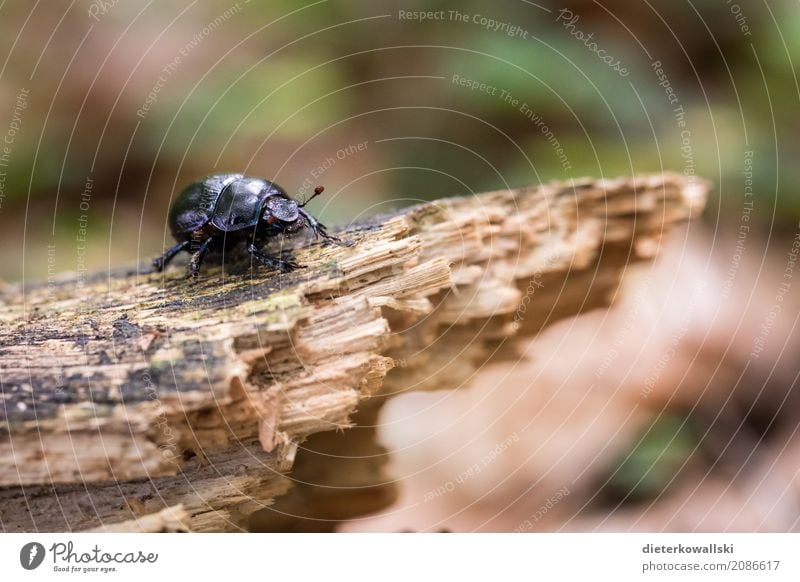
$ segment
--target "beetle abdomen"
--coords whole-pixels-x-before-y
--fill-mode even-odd
[[[170,210],[169,217],[169,224],[172,235],[178,240],[187,240],[192,232],[207,224],[213,215],[215,207],[222,191],[226,185],[241,177],[241,174],[222,174],[207,177],[192,183],[177,196]]]

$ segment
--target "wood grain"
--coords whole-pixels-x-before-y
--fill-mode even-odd
[[[3,406],[0,410],[0,523],[6,531],[66,531],[108,527],[181,505],[191,530],[223,531],[244,529],[293,486],[289,474],[308,437],[334,452],[350,439],[342,434],[361,407],[375,418],[383,399],[406,390],[452,389],[468,384],[486,363],[516,357],[516,338],[535,334],[550,322],[610,303],[627,266],[655,257],[661,240],[675,225],[699,216],[709,184],[672,173],[626,179],[573,181],[436,201],[353,225],[337,235],[355,242],[351,247],[329,246],[302,239],[293,241],[296,259],[307,268],[281,275],[226,256],[224,268],[210,260],[194,284],[179,267],[158,275],[143,267],[87,275],[65,274],[54,284],[10,285],[0,290],[0,378]],[[352,516],[382,507],[393,498],[379,462],[356,468],[330,454],[313,466],[318,483],[342,481],[344,465],[350,482],[359,481],[372,493],[364,503],[348,500]],[[327,522],[348,518],[336,495],[326,494],[324,503],[310,502],[320,496],[301,484],[283,503],[299,498],[308,515],[260,521],[259,529],[290,529],[322,512],[336,516]],[[374,430],[359,432],[363,447],[378,449]]]

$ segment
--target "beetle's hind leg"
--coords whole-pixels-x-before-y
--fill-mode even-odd
[[[247,248],[248,253],[257,261],[263,265],[271,269],[279,270],[284,273],[290,272],[302,267],[292,259],[287,260],[285,259],[275,258],[268,255],[256,248],[253,244],[249,244]]]
[[[153,268],[158,272],[162,272],[177,254],[189,247],[189,241],[184,241],[177,244],[165,251],[163,255],[153,260]]]
[[[203,260],[209,249],[209,248],[213,241],[213,237],[210,237],[201,243],[195,252],[191,256],[189,267],[190,276],[195,280],[199,274],[199,270]]]

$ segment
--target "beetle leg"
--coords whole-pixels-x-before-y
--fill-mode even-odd
[[[279,270],[284,273],[287,273],[302,267],[292,259],[287,260],[273,257],[270,256],[257,249],[252,243],[247,248],[248,253],[257,261],[263,265],[271,269]]]
[[[301,208],[299,210],[300,214],[304,217],[309,227],[313,230],[315,238],[321,238],[342,246],[351,246],[353,241],[343,241],[337,237],[334,236],[327,233],[325,225],[316,220],[313,216]]]
[[[308,226],[313,230],[315,238],[319,238],[321,236],[326,239],[339,240],[329,235],[326,231],[326,227],[315,219],[311,214],[302,209],[299,209],[299,213],[303,216]]]
[[[162,272],[173,258],[179,253],[184,250],[190,245],[189,241],[184,241],[177,244],[165,251],[163,255],[153,260],[153,268],[158,272]]]
[[[191,277],[194,278],[198,277],[200,267],[204,257],[208,251],[210,246],[213,241],[213,238],[208,238],[200,244],[196,251],[192,255],[190,260],[189,269]]]

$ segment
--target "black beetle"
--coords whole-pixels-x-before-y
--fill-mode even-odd
[[[196,278],[205,254],[212,249],[227,249],[246,241],[249,254],[262,265],[288,273],[300,266],[292,260],[272,257],[257,248],[269,238],[279,235],[292,235],[307,226],[314,230],[314,235],[341,244],[340,240],[328,234],[325,227],[302,208],[325,189],[318,186],[311,197],[301,204],[290,198],[280,186],[268,180],[236,174],[217,174],[195,181],[182,191],[171,205],[168,220],[171,233],[178,243],[152,262],[156,271],[162,271],[177,254],[184,250],[192,253],[188,273]]]

